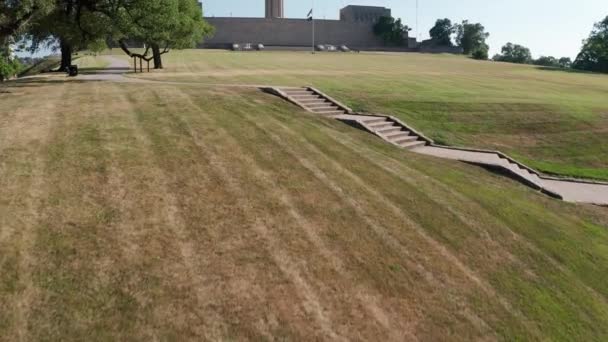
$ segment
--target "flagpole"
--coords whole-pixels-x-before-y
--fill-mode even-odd
[[[312,11],[311,9],[312,15],[312,54],[315,54],[315,21],[314,4],[314,0],[312,0]]]
[[[419,37],[419,0],[416,0],[416,41],[418,41]]]

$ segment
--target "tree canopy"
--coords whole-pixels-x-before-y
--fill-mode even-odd
[[[118,32],[113,38],[118,41],[122,49],[130,56],[138,56],[148,60],[153,59],[155,68],[163,68],[161,56],[173,49],[179,49],[195,47],[204,37],[212,32],[213,28],[203,20],[203,14],[196,0],[119,0],[123,6],[115,8],[112,15]],[[131,51],[127,45],[126,40],[136,41],[144,44],[147,48],[143,54],[137,54]],[[147,55],[151,49],[152,56]]]
[[[483,44],[483,45],[479,47],[473,51],[472,56],[474,59],[481,60],[488,60],[489,56],[489,47],[487,44]]]
[[[571,67],[573,62],[572,61],[570,57],[563,57],[558,60],[558,65],[563,68],[569,68]]]
[[[608,16],[603,21],[596,23],[588,39],[584,41],[583,48],[573,63],[572,67],[577,69],[584,70],[608,73]]]
[[[484,51],[490,50],[485,40],[491,35],[485,31],[485,27],[479,23],[470,23],[467,19],[460,24],[456,26],[456,42],[463,50],[465,54],[470,55],[479,50]]]
[[[493,59],[497,61],[508,62],[512,63],[525,64],[530,64],[533,60],[532,55],[530,49],[521,45],[509,42],[504,46],[502,47],[500,55],[496,55]]]
[[[570,68],[572,64],[572,60],[568,57],[564,57],[557,59],[556,57],[550,56],[542,56],[532,62],[534,63],[532,64],[536,65],[548,67],[561,68]]]
[[[10,36],[15,34],[34,19],[50,10],[53,4],[53,0],[23,0],[19,1],[13,0],[0,0],[0,42],[5,41]]]
[[[438,19],[435,24],[433,28],[429,31],[431,39],[434,44],[438,46],[453,46],[452,39],[452,35],[456,32],[457,28],[452,23],[450,19],[446,18],[444,19]]]
[[[400,46],[405,45],[408,36],[408,32],[412,30],[406,25],[402,23],[401,19],[396,19],[392,17],[384,16],[383,15],[373,27],[374,33],[382,38],[385,44],[390,45]]]
[[[149,60],[153,59],[155,68],[162,68],[162,55],[173,49],[194,47],[213,29],[204,20],[198,0],[20,0],[1,0],[0,5],[0,48],[9,45],[4,38],[15,34],[21,29],[27,26],[25,32],[30,50],[36,50],[42,45],[60,47],[62,56],[61,71],[70,66],[72,53],[81,49],[90,49],[106,46],[106,42],[117,42],[131,56],[136,55]],[[148,48],[144,54],[136,54],[129,50],[126,41],[136,42],[144,45]]]
[[[94,46],[103,46],[106,38],[112,27],[111,20],[104,15],[96,11],[96,5],[102,1],[78,0],[54,0],[54,5],[51,11],[34,22],[28,31],[28,40],[31,44],[30,49],[35,51],[40,45],[53,46],[59,46],[62,58],[59,70],[66,70],[72,63],[72,52],[84,49],[90,49]]]

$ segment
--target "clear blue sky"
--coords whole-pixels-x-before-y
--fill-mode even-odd
[[[428,32],[437,18],[449,18],[453,21],[459,22],[465,19],[482,23],[491,34],[489,41],[492,54],[499,52],[502,45],[508,42],[518,43],[529,47],[535,57],[546,55],[576,57],[581,47],[581,41],[588,36],[594,23],[608,16],[608,0],[512,0],[508,1],[492,0],[419,0],[419,38],[428,39]],[[393,16],[402,19],[409,26],[413,28],[411,35],[416,35],[416,0],[315,0],[316,18],[338,19],[339,9],[347,5],[368,5],[390,7],[393,11]],[[203,0],[205,15],[210,16],[260,17],[264,15],[264,0]],[[285,0],[285,16],[292,18],[304,18],[311,7],[313,0]]]

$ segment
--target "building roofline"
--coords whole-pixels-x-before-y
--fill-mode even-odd
[[[357,5],[348,5],[344,7],[341,9],[352,8],[367,8],[384,9],[391,9],[383,6],[375,6]]]

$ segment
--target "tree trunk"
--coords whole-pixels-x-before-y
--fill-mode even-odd
[[[4,58],[9,59],[10,57],[10,47],[8,39],[1,39],[0,37],[0,58]]]
[[[66,72],[68,69],[72,64],[72,57],[73,49],[71,45],[67,42],[61,38],[60,42],[61,56],[61,65],[58,71],[62,72]]]
[[[150,44],[151,49],[152,47],[154,65],[154,69],[163,69],[162,60],[162,54],[160,50],[160,48],[157,43],[154,43]]]

